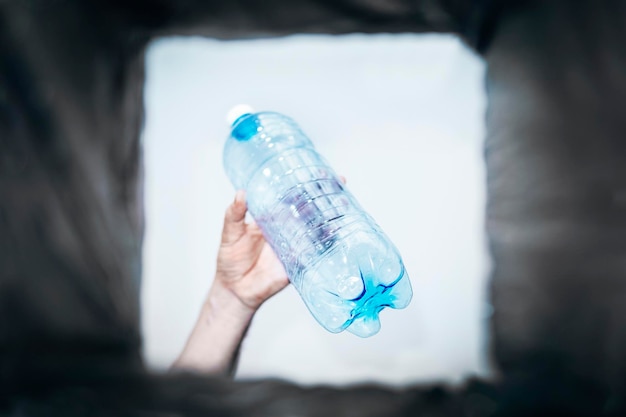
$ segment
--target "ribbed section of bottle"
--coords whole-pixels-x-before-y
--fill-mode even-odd
[[[310,141],[301,131],[293,120],[280,114],[271,112],[262,112],[264,113],[251,114],[243,116],[236,122],[231,133],[233,139],[226,142],[224,152],[224,166],[227,174],[237,189],[248,189],[248,183],[269,160],[290,149],[299,148],[309,148],[313,149],[313,145]]]
[[[232,134],[237,140],[230,143],[225,151],[225,158],[231,165],[227,172],[236,186],[247,189],[249,210],[283,264],[290,279],[314,317],[329,331],[338,332],[347,329],[364,338],[376,333],[379,328],[378,314],[384,307],[403,308],[409,303],[412,292],[401,258],[393,245],[376,224],[346,189],[336,174],[315,150],[311,143],[291,120],[275,113],[262,113],[244,118],[245,125],[236,124]]]

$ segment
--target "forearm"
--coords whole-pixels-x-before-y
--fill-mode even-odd
[[[172,366],[172,369],[183,369],[206,373],[223,374],[229,374],[233,372],[241,342],[246,332],[254,313],[253,309],[243,304],[235,295],[216,280],[213,285],[202,307],[200,314],[192,332],[181,354]]]

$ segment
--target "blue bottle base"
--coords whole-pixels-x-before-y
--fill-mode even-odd
[[[367,297],[353,310],[352,317],[353,317],[347,325],[346,330],[360,337],[369,337],[379,332],[381,326],[379,318],[379,314],[384,308],[389,307],[396,309],[401,309],[406,307],[409,303],[412,296],[409,280],[404,271],[401,278],[395,283],[390,286],[379,285],[374,288],[367,288],[365,293]]]
[[[409,303],[412,297],[412,292],[408,278],[404,270],[398,281],[389,286],[379,285],[374,288],[366,288],[365,294],[368,297],[353,310],[352,319],[345,329],[360,337],[369,337],[379,332],[381,326],[379,318],[379,313],[386,307],[397,309],[405,308]]]
[[[365,338],[375,335],[381,328],[379,314],[384,308],[403,309],[410,303],[412,296],[412,290],[408,276],[403,268],[399,278],[389,285],[383,285],[370,278],[363,276],[364,289],[359,297],[351,300],[342,300],[335,294],[329,291],[322,291],[326,294],[318,292],[313,295],[315,301],[311,303],[306,303],[315,319],[330,332],[337,333],[346,330],[360,337]]]

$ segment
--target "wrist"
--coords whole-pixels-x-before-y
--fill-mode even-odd
[[[208,295],[205,301],[203,309],[207,312],[213,313],[223,319],[235,320],[238,322],[245,322],[246,324],[250,321],[256,310],[245,303],[230,289],[219,280],[215,278]]]
[[[225,373],[231,368],[239,345],[254,314],[255,310],[246,305],[231,291],[218,280],[215,280],[203,305],[200,315],[183,351],[172,367],[178,369],[187,369],[211,373]]]

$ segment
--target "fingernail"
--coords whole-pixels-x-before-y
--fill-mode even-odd
[[[243,190],[238,190],[236,193],[234,202],[237,203],[241,203],[245,201],[245,191]]]

